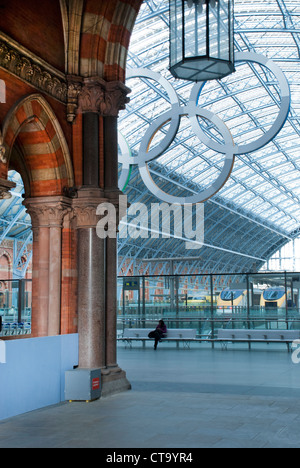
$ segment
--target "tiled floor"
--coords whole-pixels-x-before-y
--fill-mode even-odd
[[[119,365],[125,369],[133,387],[132,391],[102,399],[92,403],[67,403],[47,408],[0,422],[0,447],[38,447],[149,448],[167,449],[171,448],[232,447],[300,447],[300,365],[293,364],[290,354],[283,348],[269,348],[249,351],[237,348],[228,351],[212,350],[204,345],[188,350],[171,348],[164,344],[155,352],[150,348],[119,349]]]

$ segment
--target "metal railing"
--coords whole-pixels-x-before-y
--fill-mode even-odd
[[[159,320],[163,319],[169,329],[182,328],[191,328],[197,330],[197,338],[202,339],[206,341],[215,339],[218,329],[247,329],[251,330],[258,329],[263,329],[296,330],[300,330],[300,311],[291,311],[287,317],[280,311],[276,314],[261,310],[252,311],[250,318],[244,309],[239,311],[240,312],[219,314],[215,311],[216,315],[210,316],[206,314],[202,313],[191,315],[187,315],[179,317],[174,314],[146,314],[146,316],[135,314],[118,315],[117,324],[118,334],[121,336],[125,328],[155,328]]]
[[[31,314],[32,292],[32,280],[4,280],[0,279],[0,316],[2,320],[2,328],[0,332],[1,337],[9,336],[26,335],[31,334]]]

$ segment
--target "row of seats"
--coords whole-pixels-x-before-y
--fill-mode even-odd
[[[225,329],[219,329],[217,334],[218,340],[233,340],[270,341],[292,341],[300,339],[300,330],[269,330],[267,329],[259,330],[231,329],[233,330]]]
[[[30,334],[31,332],[31,323],[29,322],[19,322],[21,323],[13,322],[14,323],[7,322],[3,322],[2,325],[2,331],[0,332],[0,336],[9,336]]]
[[[185,347],[189,347],[189,343],[196,340],[196,336],[197,332],[195,329],[168,329],[167,337],[162,339],[162,341],[172,341],[177,343],[182,342]],[[132,341],[141,341],[144,343],[149,340],[150,340],[148,336],[151,331],[153,331],[153,327],[152,329],[145,328],[141,329],[126,328],[121,336],[118,337],[118,341],[123,341],[127,343],[131,346]]]
[[[217,332],[217,337],[216,341],[220,341],[224,348],[226,348],[228,342],[248,342],[250,347],[252,342],[280,343],[286,343],[289,349],[290,344],[297,340],[300,340],[300,330],[270,330],[266,329],[260,330],[232,329],[218,329]]]
[[[167,337],[162,339],[164,341],[183,342],[186,347],[189,347],[191,342],[208,341],[218,342],[222,345],[223,349],[227,349],[228,342],[245,342],[249,344],[249,348],[251,347],[251,343],[257,342],[276,343],[286,343],[289,349],[292,343],[300,339],[300,330],[272,330],[264,329],[260,330],[238,329],[220,329],[216,330],[216,339],[209,339],[207,336],[204,340],[200,337],[197,337],[197,331],[194,329],[169,329]],[[131,343],[135,341],[140,341],[144,343],[149,340],[148,334],[154,329],[143,328],[139,329],[135,328],[125,328],[125,329],[122,335],[118,337],[118,341],[123,341],[131,346]]]

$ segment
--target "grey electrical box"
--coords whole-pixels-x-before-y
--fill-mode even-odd
[[[101,398],[101,369],[81,369],[79,368],[74,370],[65,372],[65,399],[71,401],[92,401]]]

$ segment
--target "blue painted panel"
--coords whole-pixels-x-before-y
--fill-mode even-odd
[[[78,365],[78,334],[72,335],[65,335],[53,337],[37,338],[9,341],[6,342],[6,364],[0,364],[0,420],[64,401],[64,382],[66,370],[72,370],[74,366]]]

